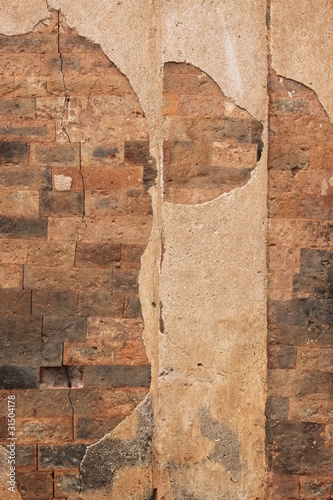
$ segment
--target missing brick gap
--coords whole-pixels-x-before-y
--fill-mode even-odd
[[[60,70],[62,74],[63,85],[64,89],[64,103],[62,111],[61,122],[61,127],[66,136],[67,136],[68,142],[71,142],[70,138],[65,126],[64,125],[64,118],[67,111],[69,99],[67,92],[66,86],[65,77],[63,69],[63,59],[60,47],[60,11],[58,11],[58,52],[60,59]]]

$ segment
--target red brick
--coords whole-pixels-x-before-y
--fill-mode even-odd
[[[119,415],[115,416],[105,416],[98,418],[92,418],[85,416],[75,417],[75,428],[74,432],[75,440],[79,442],[84,441],[85,443],[89,443],[96,442],[96,440],[100,439],[106,434],[112,431],[112,430],[125,418]]]
[[[34,117],[36,108],[36,98],[23,98],[21,99],[2,99],[0,103],[0,116],[11,117],[18,117],[16,116],[25,117]]]
[[[115,341],[111,344],[106,344],[104,341],[101,345],[91,341],[84,343],[64,343],[64,350],[63,361],[65,365],[95,365],[121,365],[126,366],[141,365],[145,365],[149,364],[146,354],[145,347],[141,341],[129,341],[125,342],[119,341]]]
[[[3,216],[20,218],[23,217],[31,217],[31,218],[39,216],[39,191],[23,190],[11,188],[3,188],[2,191],[0,203],[0,215]]]
[[[87,166],[83,168],[83,173],[86,190],[94,192],[99,191],[105,193],[110,193],[122,189],[133,189],[142,186],[143,180],[143,167],[93,167]]]
[[[55,122],[38,122],[34,121],[24,122],[14,122],[8,123],[8,121],[5,123],[0,123],[0,140],[5,140],[18,141],[22,140],[26,141],[43,142],[55,141]]]
[[[0,289],[0,314],[3,316],[12,314],[16,315],[25,316],[30,314],[31,302],[31,290],[18,290],[4,289]]]
[[[38,472],[32,473],[23,473],[17,474],[17,488],[23,500],[31,500],[32,498],[38,500],[47,500],[53,497],[53,477],[51,473]]]
[[[6,288],[20,290],[23,288],[23,266],[15,265],[10,265],[0,265],[0,288]]]
[[[31,144],[31,163],[37,165],[51,165],[51,166],[60,164],[64,165],[79,166],[79,144],[71,143],[69,144],[58,144],[46,146],[35,144]]]
[[[55,442],[66,442],[72,440],[73,435],[72,432],[72,417],[43,417],[39,418],[35,416],[30,418],[16,418],[16,434],[20,443],[25,444],[29,444],[37,442],[43,444]]]

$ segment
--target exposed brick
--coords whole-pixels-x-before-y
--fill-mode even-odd
[[[37,456],[36,445],[17,445],[16,448],[16,467],[21,471],[35,471],[37,464]]]
[[[65,365],[109,365],[136,366],[149,364],[142,341],[131,341],[125,342],[119,341],[115,341],[111,344],[104,343],[101,345],[96,344],[96,342],[90,342],[77,344],[75,343],[65,343],[64,346],[63,361]]]
[[[290,404],[289,415],[291,419],[297,420],[301,420],[305,422],[322,423],[333,423],[333,405],[332,401],[328,401],[318,398],[316,394],[312,394],[312,395],[298,399],[291,399]]]
[[[69,445],[57,446],[45,446],[43,445],[39,447],[39,465],[41,469],[51,469],[56,468],[61,469],[78,468],[85,453],[86,447],[84,444],[67,444]]]
[[[140,187],[143,181],[143,168],[138,166],[118,168],[109,166],[105,167],[97,167],[85,166],[83,169],[83,173],[85,184],[85,188],[89,191],[95,192],[98,191],[105,193],[110,193],[122,189],[134,189]]]
[[[76,249],[75,264],[76,267],[80,267],[105,268],[111,267],[120,262],[120,245],[111,243],[97,244],[90,243],[78,242]]]
[[[333,497],[333,477],[321,477],[317,478],[309,477],[303,477],[300,479],[301,485],[301,490],[302,498],[309,500],[313,500],[317,498],[330,499]]]
[[[16,417],[21,418],[29,418],[36,417],[40,418],[61,417],[68,417],[72,416],[72,408],[68,396],[68,390],[64,390],[60,389],[52,388],[52,390],[39,390],[43,387],[33,389],[15,390],[16,413]],[[7,392],[4,394],[5,398],[4,404],[7,405]],[[69,387],[67,383],[66,389]],[[45,370],[49,370],[47,367]]]
[[[31,33],[27,35],[19,35],[12,37],[10,37],[3,35],[0,36],[0,52],[12,54],[12,53],[23,54],[26,52],[31,53],[39,53],[53,52],[57,53],[57,37],[56,33],[52,34],[43,34],[43,37],[38,33]]]
[[[275,474],[269,478],[268,484],[269,486],[269,496],[270,500],[278,500],[282,499],[289,500],[297,500],[300,498],[299,493],[300,488],[299,483],[299,477],[297,476],[283,475]]]
[[[78,296],[77,292],[65,291],[47,291],[42,289],[40,290],[33,291],[32,298],[32,313],[39,315],[57,316],[64,315],[73,315],[77,313],[78,301]]]
[[[269,349],[269,357],[268,364],[269,368],[294,368],[296,365],[297,352],[297,348],[294,346],[277,345]]]
[[[23,473],[17,474],[17,488],[23,500],[30,500],[33,498],[37,500],[47,500],[53,497],[53,478],[51,473],[38,472],[31,473]]]
[[[302,422],[301,427],[301,444],[306,446],[313,447],[323,446],[325,441],[325,428],[323,424],[315,423]]]
[[[20,140],[40,142],[41,141],[46,142],[50,141],[55,140],[55,124],[51,122],[52,123],[38,122],[32,122],[28,122],[8,123],[5,125],[0,124],[0,140],[20,141]]]
[[[12,314],[16,315],[25,316],[30,314],[31,302],[31,294],[30,290],[18,290],[4,289],[0,289],[0,315],[5,316]]]
[[[43,335],[49,339],[57,339],[58,342],[79,342],[85,340],[86,336],[87,322],[86,318],[73,316],[67,318],[63,316],[56,317],[50,316],[44,316],[43,321]]]
[[[28,144],[24,142],[10,141],[0,142],[0,165],[3,166],[9,164],[28,164],[29,160],[29,151],[30,149]]]
[[[20,290],[24,287],[22,285],[23,283],[23,266],[14,265],[10,265],[0,265],[0,288],[4,288]]]
[[[285,397],[268,397],[266,404],[266,414],[267,418],[274,420],[286,420],[288,417],[289,399]]]
[[[8,117],[15,116],[21,116],[33,115],[35,111],[36,107],[36,98],[24,98],[22,99],[2,99],[0,103],[0,116],[4,116]]]
[[[0,351],[1,349],[0,360],[1,363],[13,366],[60,366],[62,362],[62,344],[58,341],[43,342],[41,338],[37,341],[27,343],[23,341],[14,343],[10,342],[0,342]]]
[[[75,244],[71,242],[59,242],[39,241],[37,242],[29,242],[28,246],[27,261],[27,265],[47,266],[52,267],[73,266],[74,262],[75,248]]]
[[[0,239],[0,261],[4,264],[14,264],[18,265],[21,264],[25,264],[27,259],[27,241],[10,240]]]
[[[86,366],[84,373],[84,386],[87,387],[149,387],[151,378],[150,367],[146,366]]]
[[[41,338],[42,328],[42,316],[26,316],[22,317],[18,316],[0,316],[0,324],[1,340],[4,342],[18,342],[23,339],[27,342],[39,340]]]
[[[141,339],[143,328],[143,321],[141,318],[131,319],[125,319],[105,317],[100,317],[96,318],[92,317],[87,319],[87,337],[88,339],[97,341],[103,339],[108,343],[117,340],[125,341],[132,340],[137,340]]]
[[[59,144],[46,146],[35,144],[31,145],[31,156],[32,164],[41,165],[46,165],[50,166],[62,164],[65,165],[79,166],[79,144],[72,144]]]
[[[124,155],[126,160],[137,165],[144,165],[148,163],[150,158],[149,143],[148,141],[125,141],[125,151]]]
[[[51,169],[50,167],[28,168],[22,168],[17,166],[15,167],[4,167],[0,169],[0,185],[4,186],[27,187],[38,190],[48,190],[52,189],[52,180]]]
[[[67,192],[61,192],[47,191],[40,194],[40,214],[43,216],[58,216],[62,217],[71,216],[83,216],[83,197],[82,193],[73,191]]]
[[[148,387],[142,388],[143,387],[134,388],[128,387],[126,388],[120,388],[112,389],[104,388],[99,390],[98,413],[100,415],[118,415],[126,416],[131,414],[136,406],[143,400],[149,391]]]
[[[71,441],[73,436],[72,429],[72,416],[64,417],[66,416],[57,417],[53,415],[52,417],[38,417],[34,416],[30,418],[16,418],[16,434],[20,443],[25,444],[30,444],[37,442],[43,444],[55,442],[59,443]]]
[[[39,216],[39,191],[21,190],[11,188],[7,188],[2,190],[2,194],[0,202],[0,215],[3,216],[19,218],[24,217],[31,217],[31,218]]]
[[[136,293],[138,290],[138,280],[139,274],[137,270],[130,270],[124,271],[119,269],[115,269],[113,273],[113,287],[114,293],[126,293],[124,294],[132,293]]]
[[[40,371],[40,379],[41,389],[59,389],[82,388],[82,378],[83,370],[81,367],[73,366],[70,367],[66,366],[61,366],[57,367],[53,367],[47,368],[42,367]]]
[[[89,293],[85,292],[80,293],[79,300],[79,315],[86,316],[121,317],[124,308],[125,298],[121,295],[115,295],[105,290],[94,292]]]
[[[56,473],[54,481],[55,490],[55,494],[56,498],[62,496],[66,497],[75,494],[79,494],[81,490],[81,486],[80,475],[78,472],[64,472],[60,473]]]
[[[32,368],[12,366],[4,366],[4,365],[0,367],[0,388],[7,389],[33,389],[38,388],[39,384],[39,368]]]
[[[15,78],[14,96],[19,98],[34,97],[43,97],[47,95],[47,81],[45,77],[41,76],[26,76],[16,75]]]
[[[74,416],[85,416],[89,415],[91,417],[97,416],[99,413],[98,407],[99,403],[99,391],[97,387],[95,388],[75,388],[75,390],[71,391],[71,398],[74,410]],[[70,367],[67,369],[70,370]],[[106,413],[109,414],[109,412]]]
[[[93,442],[102,438],[106,434],[110,432],[123,420],[123,416],[106,416],[98,418],[92,418],[82,416],[75,419],[74,436],[76,440],[83,440],[86,442]]]
[[[0,237],[21,238],[35,238],[46,239],[47,235],[48,223],[47,219],[43,218],[15,218],[0,216]]]

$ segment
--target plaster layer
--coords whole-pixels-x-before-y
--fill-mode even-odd
[[[185,0],[162,0],[161,4],[162,54],[163,62],[172,61],[192,63],[211,76],[219,85],[223,93],[227,96],[234,99],[237,104],[247,110],[251,115],[260,120],[264,120],[266,115],[266,48],[267,44],[265,27],[266,5],[265,1],[250,0],[240,1],[229,0],[221,2],[220,0],[193,0],[189,3]]]
[[[15,35],[30,32],[41,19],[49,19],[49,12],[47,8],[47,4],[45,0],[27,0],[23,2],[19,0],[14,0],[10,2],[10,6],[5,0],[0,0],[0,33],[7,35]]]
[[[329,116],[331,122],[333,122],[333,81],[332,77],[333,57],[333,15],[332,2],[328,0],[314,3],[306,0],[301,0],[295,4],[286,0],[272,0],[271,5],[271,44],[272,66],[278,75],[300,82],[314,90]]]

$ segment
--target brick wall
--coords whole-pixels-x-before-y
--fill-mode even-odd
[[[261,139],[262,125],[259,121],[251,117],[249,113],[235,104],[231,99],[227,99],[212,78],[198,68],[190,64],[168,62],[164,67],[164,161],[164,182],[165,200],[181,204],[195,204],[211,200],[222,194],[247,183],[261,155],[263,144]]]
[[[149,136],[147,122],[129,82],[106,57],[100,48],[70,30],[58,14],[53,11],[50,24],[40,23],[32,33],[22,36],[0,36],[0,64],[3,70],[0,76],[0,320],[1,335],[0,356],[0,394],[1,416],[6,415],[7,394],[16,395],[18,488],[23,499],[73,498],[79,490],[79,466],[87,444],[94,442],[121,422],[147,394],[150,384],[150,368],[142,341],[143,322],[138,291],[140,259],[148,240],[152,222],[151,200],[148,191],[156,175],[154,161],[149,155]],[[0,444],[7,444],[7,420],[2,418],[0,430]]]
[[[332,288],[333,272],[332,216],[333,184],[333,127],[314,92],[299,83],[276,76],[272,71],[269,81],[269,109],[270,131],[269,156],[269,224],[268,247],[269,295],[269,336],[268,341],[269,371],[269,395],[267,403],[267,443],[270,474],[270,485],[267,498],[278,499],[333,499],[333,441],[331,437],[333,420],[333,361],[332,338],[333,314]]]

